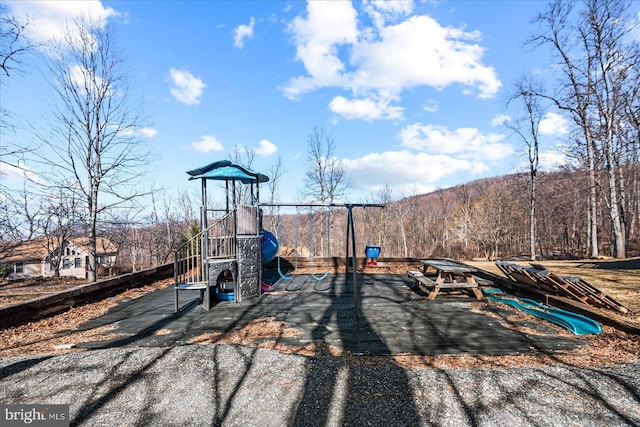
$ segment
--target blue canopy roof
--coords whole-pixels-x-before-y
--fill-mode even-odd
[[[258,182],[259,183],[270,181],[266,175],[251,170],[242,166],[233,163],[227,160],[221,160],[187,172],[190,176],[189,180],[200,179],[225,180],[236,180],[246,184]]]

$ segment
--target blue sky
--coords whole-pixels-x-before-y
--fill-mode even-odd
[[[198,186],[188,181],[186,171],[228,157],[235,145],[256,149],[253,169],[265,173],[279,156],[286,170],[278,199],[293,202],[304,183],[306,139],[314,126],[322,127],[335,138],[337,157],[343,160],[353,185],[346,199],[357,202],[388,184],[396,197],[431,191],[481,178],[513,172],[523,165],[523,146],[500,125],[505,116],[505,100],[517,79],[528,72],[544,77],[551,65],[548,52],[524,46],[524,42],[536,29],[530,22],[547,2],[511,1],[350,2],[346,1],[131,1],[39,2],[6,2],[14,15],[30,17],[30,37],[41,44],[60,34],[66,21],[87,12],[112,26],[118,43],[126,56],[133,100],[142,99],[146,122],[140,131],[157,159],[148,169],[148,182],[171,191]],[[3,80],[1,103],[12,113],[19,128],[14,132],[2,131],[3,144],[33,139],[31,128],[46,127],[53,100],[41,56],[26,57],[27,72]],[[542,124],[544,161],[548,166],[563,160],[557,148],[568,135],[568,123],[551,109]],[[14,179],[11,169],[4,166],[4,182]]]

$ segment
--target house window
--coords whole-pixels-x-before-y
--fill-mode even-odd
[[[78,268],[82,267],[81,257],[76,257],[74,260],[74,268]]]
[[[64,258],[62,264],[62,268],[65,269],[69,269],[70,267],[70,260],[68,258]]]
[[[52,260],[51,259],[49,266],[49,271],[54,271],[55,269],[55,262]]]
[[[20,262],[18,263],[16,263],[14,267],[14,273],[24,273],[24,263]]]

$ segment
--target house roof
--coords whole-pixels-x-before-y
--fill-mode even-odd
[[[109,254],[117,252],[117,248],[108,238],[102,237],[96,237],[96,251],[98,255],[102,255]],[[73,244],[85,251],[88,252],[88,238],[81,237],[69,239]]]
[[[48,254],[46,239],[42,238],[38,238],[33,240],[25,242],[18,241],[4,242],[0,242],[0,262],[5,263],[33,261],[39,261]]]
[[[40,237],[33,240],[25,242],[16,241],[10,242],[0,242],[0,262],[4,264],[16,262],[40,261],[53,251],[48,250],[47,243],[47,238]],[[117,249],[115,245],[108,239],[103,237],[96,238],[96,248],[98,255],[103,255],[115,253]],[[88,238],[73,238],[68,240],[74,245],[84,251],[88,252]]]

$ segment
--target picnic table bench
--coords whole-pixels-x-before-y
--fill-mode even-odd
[[[437,296],[441,289],[458,289],[471,290],[478,300],[484,300],[483,294],[478,287],[478,283],[473,275],[479,270],[469,266],[465,266],[449,260],[421,260],[422,267],[422,271],[410,270],[407,275],[415,280],[414,286],[419,288],[423,287],[429,290],[428,300],[434,300]]]

